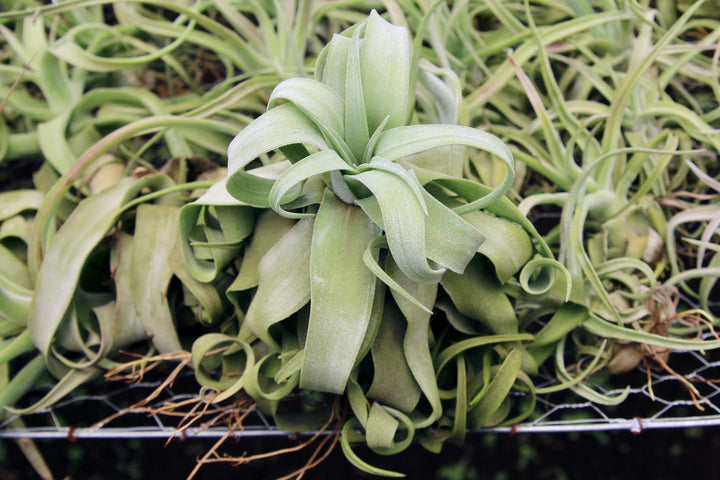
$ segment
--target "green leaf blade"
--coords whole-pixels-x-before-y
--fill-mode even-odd
[[[369,242],[379,234],[379,230],[360,208],[344,204],[331,193],[326,192],[315,222],[310,263],[311,303],[309,324],[305,348],[305,357],[300,380],[301,387],[334,393],[343,392],[363,341],[371,314],[376,283],[375,276],[365,267],[362,257]]]

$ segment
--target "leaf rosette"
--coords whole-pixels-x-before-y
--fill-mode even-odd
[[[443,124],[408,124],[414,108],[412,47],[407,29],[390,24],[373,11],[368,18],[332,39],[318,56],[315,79],[294,78],[283,81],[272,91],[266,112],[250,123],[229,143],[227,177],[195,202],[184,207],[180,220],[187,262],[197,278],[207,282],[232,262],[238,273],[227,293],[237,308],[236,336],[255,348],[256,367],[246,369],[232,390],[242,386],[260,402],[274,402],[295,387],[332,394],[346,394],[365,443],[378,453],[391,453],[405,448],[417,430],[433,425],[443,416],[442,398],[457,397],[457,409],[475,413],[456,415],[453,431],[459,436],[469,427],[501,422],[509,412],[507,393],[515,383],[532,384],[520,367],[536,368],[522,344],[533,336],[519,333],[516,313],[503,285],[531,260],[537,243],[541,257],[553,257],[541,237],[505,195],[514,180],[513,157],[504,143],[490,133],[466,126]],[[463,148],[481,149],[505,165],[505,175],[495,188],[448,172],[463,172],[466,160]],[[457,350],[442,351],[440,364],[435,356],[441,348],[429,325],[434,308],[442,310],[459,334],[482,339]],[[226,249],[240,246],[226,241],[232,215],[237,223],[255,222],[254,230],[243,243],[244,253],[233,260]],[[472,386],[440,391],[440,374],[446,365],[457,365]],[[486,364],[501,363],[485,370],[465,363],[469,350],[487,349]],[[346,454],[354,437],[350,430],[342,435]],[[488,349],[503,344],[493,358]],[[423,69],[423,79],[433,74],[430,68]]]

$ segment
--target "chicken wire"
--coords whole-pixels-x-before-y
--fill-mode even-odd
[[[619,395],[628,388],[628,394],[623,402],[615,406],[602,405],[587,401],[569,391],[539,396],[536,411],[532,419],[513,426],[486,428],[480,431],[509,433],[572,432],[606,430],[628,430],[636,434],[646,429],[714,426],[720,424],[720,377],[720,354],[713,352],[675,352],[670,359],[677,376],[666,371],[639,367],[630,373],[604,380],[605,387],[593,382],[587,385],[609,396]],[[171,385],[163,387],[159,395],[141,408],[131,408],[140,399],[146,398],[162,385],[164,378],[131,383],[115,382],[94,382],[77,390],[74,394],[50,407],[28,415],[7,417],[0,425],[0,438],[70,439],[83,438],[167,438],[178,434],[178,419],[157,411],[163,406],[198,400],[197,386],[191,371],[185,371]],[[243,422],[243,428],[232,433],[244,437],[288,435],[257,410],[252,410]],[[214,426],[211,416],[181,431],[183,437],[218,438],[228,434],[228,427]],[[536,379],[538,388],[551,385],[557,380],[542,375]],[[680,376],[693,384],[700,394],[695,401]],[[24,428],[17,428],[12,421],[22,418]]]

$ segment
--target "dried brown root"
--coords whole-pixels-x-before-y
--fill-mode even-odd
[[[703,324],[710,331],[715,339],[720,339],[720,337],[713,327],[713,318],[705,311],[701,309],[695,309],[689,310],[677,314],[671,317],[666,321],[670,322],[676,320],[680,323],[686,326],[697,327],[698,331],[697,339],[698,339],[702,336],[703,328]]]
[[[105,377],[107,381],[117,381],[121,380],[131,383],[138,383],[143,379],[146,372],[156,367],[163,362],[170,361],[178,361],[179,363],[175,368],[156,389],[143,399],[129,407],[119,411],[103,420],[100,421],[93,425],[93,428],[100,427],[121,416],[127,413],[143,409],[146,405],[158,397],[166,387],[172,386],[175,380],[180,373],[191,361],[191,353],[182,351],[146,358],[144,357],[134,361],[126,363],[106,373]]]
[[[157,406],[148,406],[152,401],[157,399],[167,387],[171,386],[181,371],[191,363],[191,352],[180,352],[146,357],[124,352],[136,358],[108,372],[104,377],[109,381],[122,381],[130,383],[139,383],[149,371],[167,362],[177,362],[176,366],[167,376],[148,396],[132,405],[96,423],[93,427],[100,427],[128,413],[146,412],[150,415],[173,417],[180,417],[176,430],[168,439],[168,443],[178,436],[183,437],[188,428],[201,422],[200,430],[221,426],[227,430],[198,461],[186,480],[192,480],[204,464],[223,462],[239,466],[255,461],[296,452],[314,445],[314,449],[304,466],[276,480],[302,479],[305,473],[325,460],[337,445],[343,422],[339,398],[336,398],[326,423],[307,440],[295,446],[250,456],[233,457],[220,454],[219,450],[230,437],[241,437],[245,428],[244,423],[247,418],[257,408],[254,400],[248,397],[238,399],[233,402],[219,405],[213,403],[213,399],[199,396],[178,401],[166,401]],[[225,348],[207,353],[211,355]]]
[[[641,345],[640,347],[644,354],[643,362],[648,372],[648,384],[651,397],[654,401],[654,395],[650,375],[650,367],[647,362],[648,358],[654,361],[659,367],[675,377],[686,387],[691,398],[694,404],[701,412],[705,410],[699,403],[708,401],[694,386],[691,381],[671,368],[668,363],[669,354],[669,350],[665,349],[661,349],[648,345]],[[678,313],[676,312],[658,321],[653,325],[653,329],[658,330],[665,333],[672,322],[676,321],[683,325],[697,328],[697,338],[699,339],[702,335],[704,327],[708,329],[716,339],[720,338],[712,325],[712,319],[707,313],[699,309],[695,309]]]
[[[249,456],[232,457],[218,454],[218,450],[225,442],[229,438],[235,434],[237,430],[242,430],[242,419],[246,414],[232,421],[228,426],[228,430],[198,462],[195,468],[186,479],[191,480],[204,464],[221,462],[232,463],[238,466],[255,461],[292,453],[302,450],[316,443],[315,449],[308,459],[305,465],[289,474],[275,480],[288,480],[293,478],[299,480],[311,469],[322,463],[334,449],[337,444],[342,426],[338,413],[340,409],[337,398],[326,423],[307,440],[295,446],[277,450]],[[334,422],[335,426],[329,431]]]
[[[646,319],[640,320],[635,323],[636,328],[658,335],[667,336],[671,325],[675,322],[685,326],[697,329],[695,338],[699,340],[705,332],[710,332],[716,339],[720,338],[713,326],[713,317],[701,309],[694,309],[678,313],[679,298],[677,287],[659,286],[651,297],[645,300],[645,306],[649,315]],[[669,366],[670,350],[652,345],[619,341],[615,346],[612,356],[606,366],[609,372],[613,374],[629,372],[642,362],[646,370],[648,390],[651,399],[655,401],[651,371],[656,370],[662,370],[675,377],[685,386],[696,408],[703,411],[702,402],[707,402],[706,398],[698,391],[692,382],[698,383],[704,380],[689,379],[677,372]]]

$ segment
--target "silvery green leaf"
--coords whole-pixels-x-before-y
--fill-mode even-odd
[[[259,279],[259,264],[264,256],[293,226],[297,222],[280,216],[269,209],[257,216],[253,233],[245,250],[237,277],[228,288],[228,292],[236,292],[249,289],[258,285]]]
[[[382,223],[391,253],[401,270],[413,280],[432,282],[440,278],[445,269],[431,267],[427,259],[425,240],[425,230],[426,216],[423,210],[423,205],[417,200],[413,188],[402,178],[390,172],[373,169],[365,171],[355,175],[347,175],[346,178],[359,181],[373,193],[374,198],[379,204],[382,215]],[[363,206],[364,200],[358,200],[359,205]]]
[[[228,177],[226,181],[226,187],[231,193],[233,197],[243,204],[259,208],[270,208],[270,203],[269,196],[275,182],[280,175],[291,166],[291,162],[287,160],[272,163],[248,170],[241,169],[236,171],[232,177]],[[294,200],[302,193],[302,185],[297,185],[296,187],[287,192],[284,196],[284,201],[289,202]]]
[[[305,355],[300,381],[301,388],[342,394],[361,347],[370,319],[375,291],[376,279],[372,272],[365,267],[362,256],[368,244],[380,231],[359,207],[347,205],[337,199],[331,192],[327,191],[315,220],[310,261],[310,318],[305,347]]]
[[[406,124],[405,117],[409,100],[410,64],[411,58],[409,33],[406,28],[393,25],[383,19],[374,9],[367,20],[363,41],[360,46],[360,67],[368,126],[369,132],[374,132],[386,117],[390,117],[386,128],[393,128]]]
[[[330,137],[344,139],[344,116],[345,104],[343,98],[331,88],[320,82],[305,78],[291,78],[283,81],[274,88],[268,103],[268,108],[273,108],[280,99],[293,104],[319,127],[320,131]]]
[[[432,313],[425,309],[421,309],[394,290],[391,291],[393,298],[408,323],[403,340],[402,347],[406,361],[418,386],[431,408],[431,412],[422,418],[413,418],[416,428],[423,428],[435,422],[442,415],[442,407],[430,348],[431,342],[429,326]],[[402,273],[394,262],[388,260],[387,264],[388,274],[401,288],[423,305],[430,306],[435,305],[438,291],[438,284],[434,284],[414,282]]]
[[[179,222],[180,242],[187,267],[194,278],[202,282],[212,281],[237,255],[240,242],[251,233],[255,210],[230,195],[225,188],[225,180],[213,185],[199,198],[193,202],[185,205],[181,208]]]
[[[499,280],[504,284],[522,268],[525,263],[531,259],[533,252],[533,247],[528,233],[515,223],[480,210],[471,212],[462,216],[487,238],[479,248],[479,252],[488,257],[492,262]]]
[[[132,200],[145,187],[171,184],[170,178],[159,175],[151,175],[139,179],[125,178],[113,187],[80,202],[49,244],[39,271],[28,318],[28,326],[34,343],[47,359],[51,356],[54,336],[72,301],[85,262],[94,249],[116,222],[125,204]],[[65,281],[56,281],[60,274]]]
[[[374,368],[374,372],[371,385],[367,393],[367,398],[378,401],[407,413],[412,412],[420,399],[421,391],[406,360],[403,344],[406,323],[400,311],[393,305],[386,305],[384,314],[371,351]]]
[[[316,65],[316,75],[321,82],[329,87],[344,99],[346,88],[347,61],[348,53],[352,40],[345,36],[333,34],[331,40],[323,49],[318,57]]]
[[[415,298],[395,280],[379,265],[378,260],[380,250],[388,248],[387,238],[383,235],[379,235],[370,241],[363,255],[363,260],[366,267],[382,282],[389,287],[394,292],[401,297],[430,315],[433,311]]]
[[[284,197],[294,187],[302,183],[309,178],[318,175],[334,171],[345,171],[354,172],[354,169],[347,164],[334,150],[323,150],[314,153],[292,165],[278,177],[269,193],[270,207],[280,215],[289,218],[302,218],[315,215],[311,213],[295,213],[284,210],[281,205],[284,201]]]
[[[31,301],[33,294],[32,286],[32,281],[26,265],[20,260],[8,249],[4,245],[0,244],[0,316],[10,320],[19,325],[23,325],[27,322]]]
[[[517,378],[521,368],[522,360],[520,350],[512,349],[495,373],[494,377],[488,385],[487,388],[482,390],[482,396],[473,398],[470,404],[471,411],[468,413],[471,418],[472,428],[477,429],[483,426],[488,426],[490,419],[494,412],[500,408],[502,403],[504,402]]]
[[[274,327],[304,306],[310,299],[310,248],[313,232],[313,219],[301,219],[263,256],[258,268],[258,287],[247,312],[244,322],[251,331],[265,343],[278,351],[282,350],[272,331]]]
[[[237,134],[228,147],[228,175],[227,188],[231,195],[242,181],[235,177],[237,172],[244,170],[248,164],[262,155],[285,146],[296,144],[310,145],[322,149],[327,149],[328,146],[322,134],[316,125],[291,102],[272,108],[249,124]],[[278,134],[269,134],[275,130]]]
[[[177,237],[179,208],[148,204],[144,204],[138,207],[134,239],[131,254],[130,274],[131,278],[130,286],[132,299],[139,319],[160,353],[170,353],[182,350],[175,327],[167,296],[169,285],[173,273],[168,261],[173,251],[173,245]]]
[[[422,194],[428,213],[425,226],[425,243],[427,250],[427,257],[438,264],[460,274],[486,239],[479,230],[427,192],[422,189]],[[375,197],[367,197],[359,203],[368,215],[375,223],[384,228],[384,223],[379,203]]]
[[[508,190],[512,184],[514,177],[514,160],[512,154],[506,145],[497,137],[489,133],[473,128],[456,125],[412,125],[398,127],[386,130],[382,135],[375,149],[375,154],[389,160],[393,161],[434,148],[452,145],[462,145],[486,151],[500,159],[506,165],[506,176],[500,185],[489,194],[469,204],[465,211],[481,208],[491,204],[502,197]]]
[[[494,334],[512,334],[518,332],[518,321],[513,307],[496,276],[492,265],[482,257],[478,256],[471,261],[463,274],[457,274],[453,272],[446,272],[440,283],[450,296],[456,306],[461,313],[482,323]]]
[[[371,133],[369,129],[366,111],[366,103],[363,91],[364,86],[361,77],[360,51],[359,46],[359,36],[360,30],[356,30],[348,49],[345,80],[345,92],[344,97],[345,105],[345,139],[356,160],[362,158]]]
[[[0,220],[5,220],[22,212],[28,210],[35,210],[39,209],[42,203],[44,196],[41,191],[25,189],[13,190],[0,193]]]

